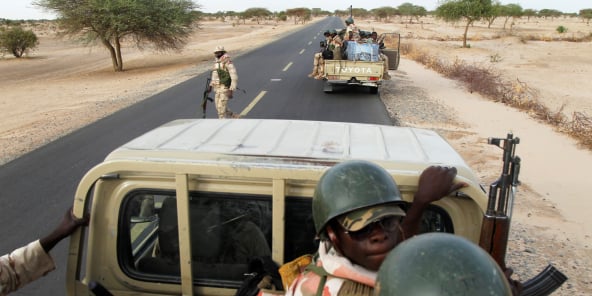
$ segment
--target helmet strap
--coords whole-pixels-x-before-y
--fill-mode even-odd
[[[331,242],[332,245],[339,254],[343,254],[339,247],[340,245],[340,241],[332,227],[329,225],[327,225],[326,228],[326,232],[330,242]]]

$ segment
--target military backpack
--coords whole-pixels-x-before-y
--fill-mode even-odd
[[[218,62],[218,66],[216,70],[217,72],[220,83],[227,87],[229,87],[231,84],[232,79],[231,78],[230,74],[226,66],[226,62],[221,65],[220,66],[220,62]]]

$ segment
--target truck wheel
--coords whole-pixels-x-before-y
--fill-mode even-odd
[[[333,85],[329,83],[325,83],[323,90],[326,93],[332,93],[333,91]]]
[[[378,92],[378,87],[374,87],[370,86],[369,89],[370,93],[373,94],[377,94]]]

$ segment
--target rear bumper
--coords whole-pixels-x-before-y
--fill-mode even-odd
[[[327,83],[337,85],[358,85],[367,86],[378,87],[382,82],[381,80],[375,81],[368,81],[358,80],[354,78],[347,80],[332,80],[328,79],[324,79]]]

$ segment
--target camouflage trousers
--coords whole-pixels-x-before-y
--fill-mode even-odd
[[[382,60],[384,65],[383,78],[385,80],[390,80],[391,78],[388,72],[389,68],[389,60],[388,56],[382,53],[380,53],[379,56],[380,56],[380,60]]]
[[[324,73],[324,58],[322,57],[322,53],[318,52],[320,53],[315,53],[313,60],[313,70],[311,74],[309,74],[309,77],[315,77],[322,76]]]
[[[228,109],[228,102],[232,97],[232,92],[225,85],[215,86],[215,102],[217,113],[219,118],[235,118],[239,115],[235,113]]]

